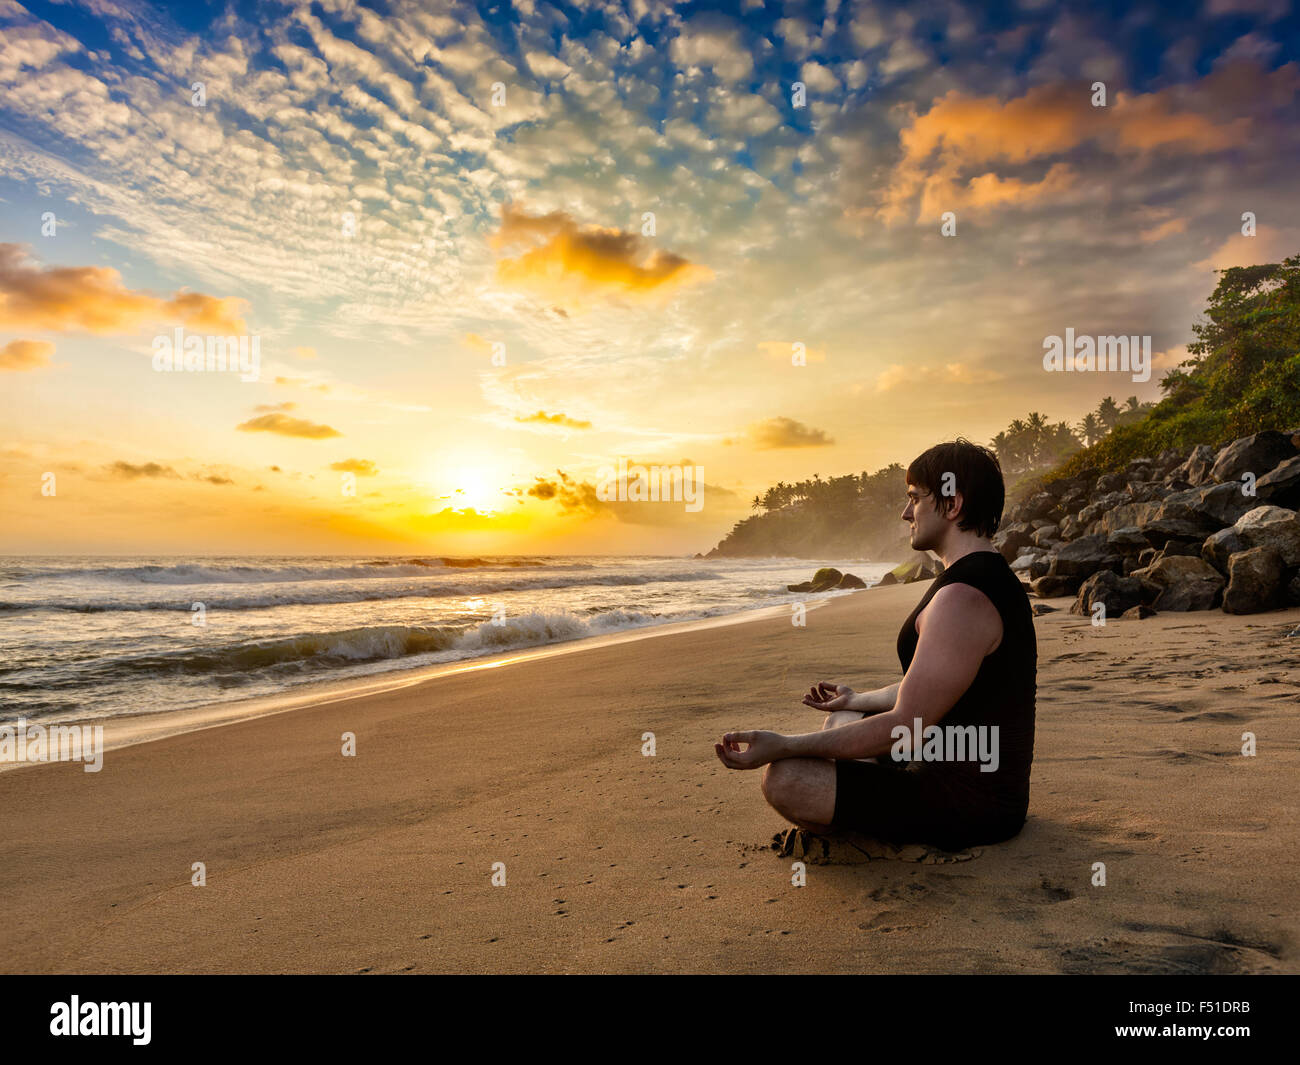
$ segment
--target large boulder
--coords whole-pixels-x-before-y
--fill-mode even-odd
[[[943,570],[942,564],[926,555],[901,564],[890,571],[897,583],[910,583],[936,578]]]
[[[856,575],[845,573],[836,586],[839,589],[861,589],[867,587],[866,582]]]
[[[1198,502],[1192,505],[1192,509],[1207,514],[1221,526],[1231,526],[1243,515],[1259,505],[1259,500],[1243,493],[1241,482],[1230,482],[1206,487],[1200,490]]]
[[[1228,573],[1228,564],[1232,555],[1247,549],[1247,545],[1238,534],[1235,528],[1226,528],[1214,533],[1203,542],[1200,554],[1203,559],[1226,577]]]
[[[1110,618],[1118,617],[1134,606],[1143,604],[1146,600],[1142,580],[1132,577],[1121,577],[1108,570],[1100,570],[1084,581],[1080,588],[1076,601],[1071,608],[1071,613],[1087,616],[1092,614],[1096,605],[1101,602],[1105,608],[1105,617]]]
[[[1241,517],[1232,528],[1247,547],[1270,547],[1278,553],[1288,567],[1300,566],[1300,519],[1295,511],[1271,505],[1264,505],[1253,509]]]
[[[1058,525],[1054,524],[1049,524],[1040,527],[1035,530],[1031,537],[1033,544],[1040,547],[1044,547],[1055,541],[1060,541],[1060,529]]]
[[[1231,442],[1219,451],[1210,473],[1211,479],[1220,482],[1239,481],[1244,473],[1253,473],[1257,480],[1281,463],[1297,454],[1297,449],[1288,436],[1271,429]]]
[[[1284,461],[1256,481],[1256,501],[1294,509],[1300,507],[1300,455]]]
[[[1198,445],[1184,462],[1172,470],[1165,478],[1167,483],[1181,482],[1193,486],[1203,485],[1211,480],[1210,473],[1215,461],[1215,451],[1207,445]]]
[[[1285,575],[1286,568],[1281,556],[1270,547],[1256,547],[1232,555],[1229,561],[1228,583],[1223,598],[1223,610],[1228,613],[1239,614],[1257,613],[1283,605],[1286,596]]]
[[[1035,579],[1030,583],[1033,594],[1040,598],[1052,598],[1073,595],[1078,591],[1083,579],[1079,577],[1062,576],[1050,574],[1046,574]]]
[[[1000,552],[1009,563],[1018,557],[1021,548],[1034,545],[1033,537],[1034,531],[1032,526],[1026,522],[1018,522],[1004,526],[997,531],[992,538],[993,547]]]
[[[1189,556],[1174,556],[1156,560],[1150,567],[1133,572],[1132,576],[1148,580],[1162,588],[1153,605],[1158,611],[1184,611],[1212,609],[1219,605],[1225,584],[1224,577],[1202,559]]]
[[[1105,535],[1089,535],[1077,539],[1058,548],[1050,563],[1049,576],[1076,577],[1081,581],[1101,569],[1108,569],[1118,574],[1122,573],[1123,559],[1119,552],[1107,544]]]
[[[1149,546],[1147,540],[1138,527],[1134,526],[1126,526],[1111,531],[1107,537],[1107,544],[1112,548],[1123,555],[1137,555]]]

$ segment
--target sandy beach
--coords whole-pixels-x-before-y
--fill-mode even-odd
[[[0,773],[6,827],[0,842],[0,903],[11,916],[0,933],[0,965],[9,973],[395,972],[726,973],[1258,973],[1299,971],[1294,887],[1300,872],[1294,811],[1300,735],[1300,608],[1248,616],[1178,612],[1095,627],[1060,600],[1039,621],[1038,726],[1029,822],[1015,840],[955,855],[846,840],[807,860],[806,887],[792,886],[792,861],[769,848],[783,821],[760,800],[759,775],[723,769],[711,746],[726,729],[814,730],[823,718],[798,702],[816,679],[873,687],[896,681],[895,634],[927,583],[859,591],[810,612],[802,629],[783,617],[631,641],[451,676],[110,751],[100,774],[59,763]],[[341,756],[342,733],[356,733],[357,757]],[[191,886],[193,863],[206,863],[207,886]],[[1243,732],[1256,734],[1258,755],[1242,756]],[[493,863],[505,863],[505,886],[492,886]],[[1106,886],[1094,886],[1094,863],[1105,863]],[[654,733],[655,755],[642,754],[644,733]]]

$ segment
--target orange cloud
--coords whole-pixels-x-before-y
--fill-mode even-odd
[[[1183,104],[1169,89],[1147,94],[1116,93],[1109,107],[1092,107],[1090,88],[1080,83],[1034,87],[1022,96],[1005,102],[995,97],[972,97],[953,89],[900,132],[901,160],[896,164],[885,196],[875,213],[888,222],[905,216],[919,196],[918,220],[934,221],[945,210],[999,206],[1056,196],[1074,184],[1074,171],[1064,163],[1054,163],[1040,181],[1026,180],[989,170],[990,166],[1013,167],[1063,154],[1091,141],[1112,154],[1172,150],[1194,156],[1243,144],[1249,133],[1249,118],[1218,122],[1208,114]]]
[[[341,472],[350,472],[362,476],[374,476],[378,474],[378,468],[372,460],[358,459],[349,459],[331,464],[330,469]]]
[[[18,244],[4,243],[0,245],[0,327],[24,327],[55,331],[81,330],[101,334],[130,332],[149,321],[177,320],[198,330],[226,335],[247,333],[247,327],[238,314],[245,301],[182,291],[167,299],[125,287],[117,270],[101,267],[53,267],[42,269],[28,262],[25,251]]]
[[[0,371],[29,371],[48,365],[56,347],[48,341],[13,340],[0,349]]]
[[[524,416],[516,416],[515,421],[521,423],[537,423],[575,429],[589,429],[593,427],[590,421],[575,419],[561,413],[549,415],[539,409],[535,414]]]
[[[580,303],[589,298],[601,298],[616,294],[637,297],[668,294],[682,287],[713,279],[713,271],[674,253],[649,246],[639,234],[597,226],[581,227],[563,211],[532,217],[506,203],[502,210],[502,226],[488,241],[498,251],[522,245],[531,246],[516,257],[499,259],[496,276],[502,283],[536,290],[555,302]]]
[[[287,436],[312,439],[322,439],[341,436],[340,432],[327,425],[315,423],[281,413],[268,413],[238,425],[237,430],[249,432],[268,432]]]
[[[751,426],[749,432],[758,449],[778,449],[831,446],[835,441],[827,435],[824,430],[812,428],[788,417],[775,417]]]

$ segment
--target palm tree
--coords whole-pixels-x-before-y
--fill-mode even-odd
[[[1103,398],[1097,410],[1098,417],[1108,432],[1113,430],[1119,422],[1121,413],[1119,408],[1112,397],[1108,396]]]

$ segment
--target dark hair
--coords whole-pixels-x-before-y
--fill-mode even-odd
[[[938,512],[947,513],[951,508],[953,494],[959,493],[963,496],[962,512],[957,526],[963,530],[975,530],[980,536],[991,537],[996,531],[1001,519],[1005,498],[1005,486],[1000,464],[994,452],[962,438],[930,447],[909,465],[906,472],[906,482],[933,494]],[[946,494],[943,490],[946,484],[950,490]]]

